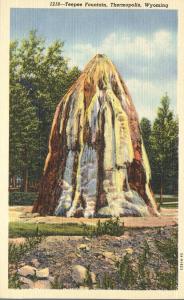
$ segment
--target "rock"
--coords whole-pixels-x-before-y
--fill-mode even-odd
[[[98,257],[102,255],[100,252],[95,252],[92,254],[96,257]]]
[[[28,276],[34,276],[36,272],[36,268],[33,267],[28,265],[26,265],[24,266],[19,269],[18,270],[18,274],[21,276],[27,277]]]
[[[72,277],[74,281],[78,284],[83,284],[85,279],[86,279],[87,271],[87,269],[83,266],[79,265],[76,265],[72,266]]]
[[[37,289],[50,289],[51,288],[51,284],[49,280],[39,280],[35,282],[34,283],[34,287],[32,288]]]
[[[96,274],[94,272],[90,272],[92,283],[95,284],[96,282]]]
[[[32,265],[36,268],[38,268],[40,265],[39,261],[37,261],[39,260],[35,258],[31,260]]]
[[[131,254],[135,251],[131,248],[126,248],[125,251],[129,254]]]
[[[13,275],[17,274],[17,270],[12,270],[11,268],[10,273],[12,275]]]
[[[43,268],[45,269],[36,270],[36,277],[40,279],[48,278],[49,276],[49,268]]]
[[[76,253],[76,256],[80,258],[81,258],[81,255],[78,253]]]
[[[51,283],[54,283],[55,279],[53,276],[49,276],[48,279]]]
[[[90,248],[85,244],[80,244],[78,248],[80,250],[90,251]]]
[[[41,215],[38,213],[32,213],[32,217],[34,217],[32,218],[37,217]]]
[[[115,261],[117,260],[117,258],[113,252],[106,252],[108,251],[102,253],[102,255],[106,258],[110,260]]]
[[[33,281],[25,277],[20,277],[19,280],[23,285],[24,283],[24,288],[33,288],[34,286],[34,285]]]
[[[112,243],[113,247],[121,247],[121,242],[117,241],[113,241]]]

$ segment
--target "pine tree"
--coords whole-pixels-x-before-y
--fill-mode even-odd
[[[159,187],[161,202],[163,193],[173,192],[177,192],[178,172],[178,123],[172,112],[169,107],[170,103],[169,96],[168,98],[167,94],[161,98],[161,104],[158,110],[157,116],[154,122],[151,137],[151,144],[153,156],[152,159],[152,171],[154,180],[153,183],[155,187]]]
[[[18,176],[24,179],[24,190],[27,190],[28,183],[28,179],[39,180],[43,167],[48,146],[49,134],[54,112],[57,104],[66,92],[70,84],[79,76],[80,72],[77,67],[70,69],[68,67],[68,62],[63,56],[63,52],[64,42],[56,41],[46,48],[45,41],[37,36],[36,31],[31,31],[28,38],[24,39],[20,42],[11,42],[10,49],[10,177],[14,177]]]
[[[152,133],[151,121],[148,119],[144,117],[141,120],[140,124],[143,140],[146,151],[146,152],[147,153],[150,163],[152,158],[151,147],[151,131]]]

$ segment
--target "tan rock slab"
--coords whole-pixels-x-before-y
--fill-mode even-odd
[[[45,269],[36,270],[36,277],[40,279],[48,278],[49,276],[49,268],[43,268]]]
[[[117,259],[115,254],[112,252],[105,251],[107,252],[103,252],[102,255],[106,258],[113,261],[117,261],[115,260]]]
[[[90,251],[90,248],[85,244],[80,244],[78,247],[79,251],[80,250]]]
[[[28,276],[34,276],[36,272],[36,268],[33,267],[28,265],[26,265],[24,266],[19,269],[18,270],[18,274],[21,276],[27,277]]]
[[[34,283],[34,289],[50,289],[51,288],[51,284],[49,280],[39,280],[35,282]]]
[[[85,279],[86,279],[87,271],[87,270],[84,266],[80,265],[74,265],[72,268],[72,277],[74,281],[78,284],[83,284]]]
[[[31,260],[31,262],[35,268],[37,268],[41,265],[40,264],[38,260],[38,259],[35,258]]]
[[[29,288],[33,288],[34,286],[34,282],[31,280],[25,277],[20,277],[19,280],[21,283],[25,285],[25,287]]]

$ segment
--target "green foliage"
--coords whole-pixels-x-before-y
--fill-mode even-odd
[[[170,272],[158,272],[157,275],[158,284],[158,288],[163,289],[169,290],[173,290],[177,289],[177,273],[175,269],[174,269]]]
[[[167,272],[162,272],[158,271],[157,274],[157,278],[158,284],[161,289],[173,290],[177,288],[178,264],[178,253],[177,240],[177,236],[173,236],[172,238],[167,239],[163,241],[156,240],[155,243],[158,249],[162,254],[165,258],[171,267],[171,270]]]
[[[130,256],[127,252],[121,262],[117,262],[116,265],[118,269],[118,273],[120,277],[122,283],[122,287],[124,288],[128,288],[133,286],[135,282],[136,274],[132,267],[131,263]]]
[[[10,275],[8,278],[8,288],[11,289],[19,289],[21,288],[21,284],[19,279],[19,275],[17,273],[13,275]]]
[[[10,192],[9,197],[9,205],[12,206],[21,205],[25,206],[28,205],[32,205],[37,198],[37,193],[31,192],[23,193],[25,192]]]
[[[168,193],[177,193],[178,171],[178,124],[177,120],[174,116],[169,106],[170,102],[169,98],[166,94],[161,100],[161,105],[158,110],[157,117],[154,122],[151,136],[152,158],[152,171],[154,176],[153,179],[153,186],[157,185],[161,193],[167,192]]]
[[[9,259],[9,263],[16,263],[21,259],[24,254],[33,249],[43,240],[43,237],[39,236],[34,236],[36,237],[27,237],[24,243],[19,244],[17,245],[14,243],[10,242],[9,245],[8,251],[9,251],[8,255]]]
[[[40,223],[39,226],[39,235],[44,236],[54,236],[61,235],[66,236],[70,235],[75,236],[84,236],[84,229],[82,225],[77,223],[68,223],[54,224]],[[32,237],[37,236],[37,224],[33,223],[14,222],[10,222],[9,225],[9,237]],[[87,227],[88,232],[92,232],[92,226]]]
[[[178,254],[177,243],[177,239],[173,237],[174,238],[168,239],[164,240],[166,241],[162,241],[156,240],[155,242],[158,249],[163,255],[167,260],[169,264],[174,265],[172,266],[177,266],[178,262]]]
[[[93,289],[93,283],[90,270],[90,266],[87,266],[86,276],[84,280],[84,284],[83,282],[84,286],[90,287],[88,288]]]
[[[144,243],[144,246],[142,254],[139,255],[138,260],[138,276],[137,276],[139,280],[139,284],[142,289],[144,289],[148,288],[151,284],[149,276],[149,273],[147,269],[146,270],[146,265],[147,265],[149,260],[151,257],[150,249],[148,244],[146,240]]]
[[[143,117],[140,123],[142,135],[147,154],[151,165],[152,175],[152,185],[154,192],[161,194],[161,199],[163,193],[168,194],[177,194],[178,190],[178,120],[174,115],[170,108],[170,100],[167,94],[161,98],[160,106],[158,109],[157,116],[153,123],[152,127],[150,121]]]
[[[27,188],[28,184],[28,180],[36,180],[40,177],[43,167],[48,145],[48,139],[54,112],[58,103],[75,79],[79,76],[80,72],[77,67],[70,69],[68,67],[68,61],[64,58],[63,53],[64,42],[56,41],[46,48],[45,41],[37,36],[36,31],[31,31],[28,37],[20,41],[13,41],[10,45],[10,177],[17,176],[24,179],[24,192]]]
[[[54,289],[63,289],[64,287],[63,283],[61,282],[59,276],[57,276],[55,277],[53,282],[51,282],[51,288]]]
[[[121,224],[120,221],[119,217],[115,218],[112,218],[104,222],[101,222],[99,219],[97,225],[95,229],[94,235],[97,236],[105,235],[105,234],[113,236],[119,236],[123,234],[124,232],[124,224]]]
[[[151,151],[151,144],[150,140],[152,131],[151,121],[146,118],[142,118],[140,124],[143,140],[144,144],[149,160],[151,160],[152,159],[151,154],[152,154]]]
[[[97,282],[97,289],[108,289],[113,290],[115,286],[115,285],[114,281],[110,275],[111,274],[105,273],[102,280],[101,279],[101,283],[99,279]]]
[[[110,218],[109,220],[102,222],[99,219],[96,226],[91,226],[87,225],[84,223],[82,224],[84,232],[84,235],[92,237],[97,236],[95,237],[105,235],[118,236],[122,235],[124,232],[124,223],[121,224],[120,221],[119,217],[115,217],[117,218]]]

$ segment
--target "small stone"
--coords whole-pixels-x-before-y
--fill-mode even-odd
[[[32,265],[37,268],[41,265],[40,264],[38,260],[38,259],[35,258],[31,260]]]
[[[32,217],[37,217],[41,215],[38,213],[32,213]]]
[[[116,261],[116,257],[114,253],[112,252],[106,252],[108,251],[102,253],[102,254],[104,257],[113,261]]]
[[[86,279],[87,271],[87,270],[84,266],[78,265],[74,265],[72,268],[72,277],[74,281],[78,284],[83,284],[85,279]]]
[[[81,289],[89,290],[89,287],[87,286],[82,286],[82,285],[78,288]]]
[[[134,252],[132,248],[126,248],[125,250],[128,254],[132,254]]]
[[[78,248],[80,250],[90,251],[90,248],[85,244],[80,244]]]
[[[49,276],[49,268],[43,268],[45,269],[36,270],[36,277],[40,279],[48,278]]]
[[[55,279],[53,276],[49,276],[48,279],[51,283],[54,283]]]
[[[90,272],[92,283],[95,284],[96,282],[96,276],[94,272]]]
[[[20,215],[19,218],[27,218],[27,215],[24,213]]]
[[[23,285],[24,283],[24,287],[27,288],[33,288],[34,284],[33,281],[25,277],[20,277],[19,280]]]
[[[12,270],[10,271],[11,275],[15,275],[17,272],[17,270]]]
[[[94,252],[93,255],[96,257],[98,257],[102,255],[102,254],[98,252]]]
[[[27,277],[28,276],[34,276],[36,271],[36,268],[33,267],[28,265],[26,265],[24,266],[19,269],[18,270],[18,274],[21,276]]]
[[[51,284],[49,280],[39,280],[35,282],[34,283],[34,287],[32,288],[37,289],[50,289],[51,288]]]
[[[112,247],[121,247],[121,242],[117,241],[113,241],[112,245],[114,246]]]

